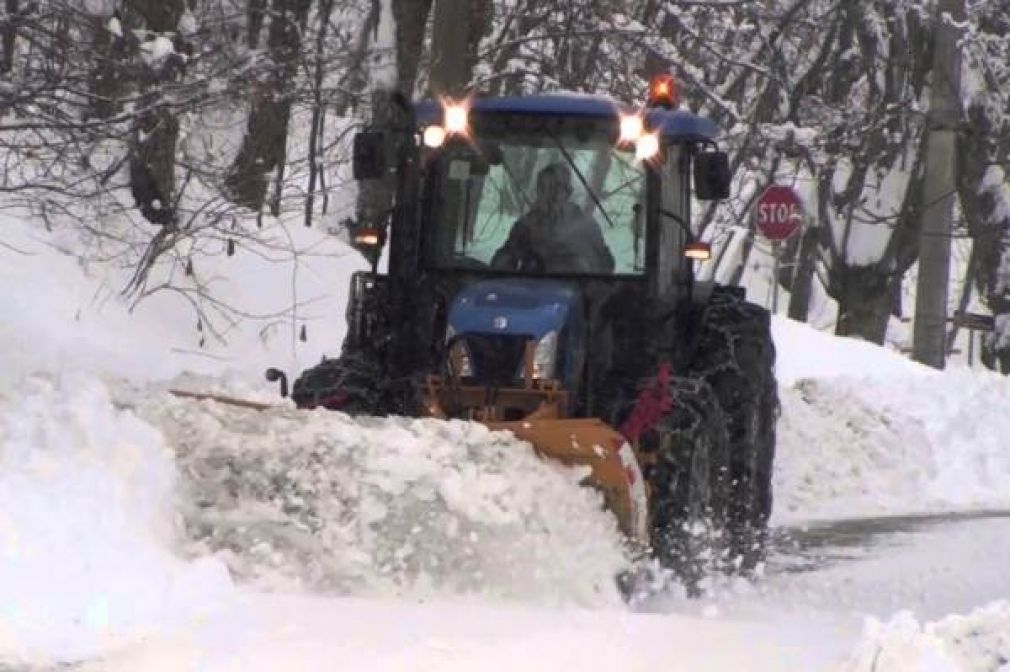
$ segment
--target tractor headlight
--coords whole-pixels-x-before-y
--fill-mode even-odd
[[[661,146],[658,132],[650,132],[648,133],[643,133],[635,140],[636,154],[636,159],[643,161],[649,161],[657,158],[660,154]]]
[[[466,101],[462,102],[445,101],[443,109],[443,118],[445,131],[450,135],[457,134],[462,135],[466,135],[469,127],[468,120],[468,110]]]
[[[448,353],[449,359],[450,370],[453,375],[460,377],[473,377],[473,372],[468,349],[464,339],[459,339],[451,346]],[[446,338],[446,343],[450,342],[456,332],[454,328],[450,325],[447,329]]]
[[[549,379],[555,376],[558,334],[557,331],[550,331],[541,338],[537,343],[534,354],[533,369],[533,377],[537,379]]]

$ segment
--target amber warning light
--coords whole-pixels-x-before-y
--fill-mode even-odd
[[[711,257],[711,247],[708,243],[695,241],[687,244],[684,250],[684,256],[691,259],[699,261],[708,261]]]
[[[381,233],[378,229],[372,228],[362,228],[355,232],[352,237],[352,241],[354,245],[364,247],[377,247],[381,245],[382,241]]]
[[[662,74],[654,76],[649,85],[648,103],[649,107],[655,107],[674,108],[678,106],[678,101],[676,87],[673,76],[669,74]]]

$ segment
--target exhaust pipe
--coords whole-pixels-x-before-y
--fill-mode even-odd
[[[285,398],[288,397],[289,392],[287,376],[284,372],[276,368],[272,367],[266,370],[265,377],[268,382],[280,382],[280,395]]]

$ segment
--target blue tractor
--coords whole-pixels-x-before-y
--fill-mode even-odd
[[[516,433],[544,457],[591,467],[588,484],[601,490],[627,536],[665,564],[689,574],[698,566],[699,546],[719,545],[738,567],[752,567],[761,560],[771,503],[771,474],[778,407],[769,313],[745,300],[743,289],[696,281],[693,266],[709,249],[691,235],[691,203],[729,197],[730,170],[726,154],[717,149],[715,124],[673,105],[671,81],[662,78],[650,88],[650,104],[636,112],[608,98],[582,95],[538,95],[402,104],[390,123],[366,129],[354,138],[355,179],[396,184],[391,211],[347,224],[355,246],[372,261],[372,271],[354,275],[347,312],[348,331],[341,354],[300,374],[291,393],[300,408],[324,407],[359,415],[398,415],[469,419]]]

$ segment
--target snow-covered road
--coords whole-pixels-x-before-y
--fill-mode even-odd
[[[780,593],[784,602],[884,616],[906,608],[929,620],[951,613],[962,613],[992,600],[1010,597],[1010,571],[1006,571],[1010,552],[1010,510],[970,513],[854,519],[779,530],[762,593],[768,598]]]
[[[1010,607],[997,605],[973,619],[950,619],[923,631],[905,610],[924,620],[936,620],[951,612],[964,613],[1010,594],[1010,574],[1004,570],[1010,547],[1010,517],[1000,516],[947,519],[894,519],[827,525],[795,535],[796,545],[773,561],[767,578],[756,585],[728,585],[703,600],[659,599],[634,613],[620,609],[545,609],[485,602],[336,599],[239,593],[220,605],[205,620],[82,666],[82,672],[123,672],[135,670],[274,670],[291,668],[321,670],[679,670],[871,670],[866,652],[877,652],[870,661],[899,652],[901,666],[879,667],[888,670],[1000,670],[991,664],[1008,653]],[[962,656],[963,667],[923,666]],[[796,567],[798,557],[817,557],[816,566]]]

